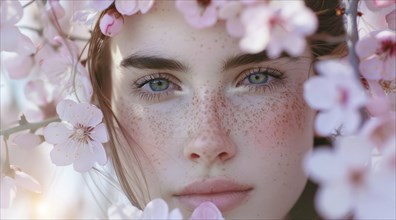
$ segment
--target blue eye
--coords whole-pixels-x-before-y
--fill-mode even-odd
[[[169,80],[165,79],[156,79],[148,82],[150,89],[155,92],[159,92],[167,90],[169,88],[170,84]]]
[[[263,84],[267,82],[269,77],[267,73],[266,75],[264,72],[257,72],[259,73],[254,73],[249,75],[247,78],[250,83],[255,84]]]
[[[278,70],[270,68],[253,68],[243,72],[239,78],[238,83],[235,85],[238,87],[245,87],[253,91],[263,91],[267,89],[272,89],[276,87],[274,86],[281,85],[284,81],[285,77],[284,73]]]
[[[168,98],[173,97],[176,91],[180,91],[181,89],[180,85],[180,81],[175,77],[170,74],[164,73],[156,73],[149,75],[145,76],[133,82],[132,87],[132,91],[140,97],[141,99],[149,101],[155,100],[159,101]]]

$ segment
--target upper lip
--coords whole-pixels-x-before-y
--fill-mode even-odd
[[[246,184],[242,184],[228,178],[218,177],[219,178],[205,179],[199,180],[191,183],[184,188],[178,193],[177,192],[176,196],[184,196],[198,194],[202,195],[203,194],[209,194],[207,195],[213,194],[229,192],[238,192],[250,190],[252,189],[252,187]]]

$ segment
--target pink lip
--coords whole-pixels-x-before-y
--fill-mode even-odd
[[[179,193],[175,195],[176,198],[181,205],[192,211],[203,202],[209,201],[215,204],[222,212],[230,210],[236,207],[246,200],[250,193],[253,188],[251,186],[240,184],[234,181],[224,178],[217,178],[211,179],[198,181],[194,182],[186,187]]]

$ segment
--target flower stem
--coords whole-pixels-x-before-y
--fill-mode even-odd
[[[8,174],[12,173],[12,171],[10,165],[9,158],[8,143],[7,144],[8,138],[5,136],[3,136],[3,138],[5,145],[5,156],[4,167],[2,169],[2,173],[5,175],[10,175]]]
[[[0,134],[2,137],[3,135],[5,140],[8,139],[9,135],[20,131],[29,130],[33,132],[39,128],[43,127],[49,124],[49,123],[54,122],[60,121],[59,117],[48,118],[48,119],[38,122],[34,123],[30,123],[26,121],[26,119],[22,116],[20,121],[20,125],[4,130],[0,130]]]
[[[346,27],[347,40],[348,52],[348,58],[351,65],[357,78],[360,80],[360,75],[358,65],[359,67],[359,60],[355,51],[355,46],[358,39],[357,15],[358,9],[357,11],[358,5],[358,0],[345,0],[344,2],[346,10],[346,16],[347,20]]]

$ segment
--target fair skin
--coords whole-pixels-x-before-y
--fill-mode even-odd
[[[247,188],[242,197],[235,205],[221,207],[225,219],[280,219],[285,217],[300,195],[306,182],[306,178],[301,169],[301,161],[305,153],[311,149],[313,144],[313,122],[314,112],[305,105],[302,95],[303,82],[309,77],[311,59],[308,49],[303,58],[293,59],[285,57],[274,60],[260,60],[265,56],[255,56],[254,62],[234,63],[230,66],[231,59],[243,54],[238,47],[238,40],[229,36],[226,32],[223,23],[203,30],[194,29],[187,24],[181,14],[177,12],[172,3],[160,2],[148,14],[127,17],[122,32],[111,40],[110,48],[112,59],[112,103],[114,112],[129,135],[128,140],[131,146],[121,146],[127,149],[135,149],[139,146],[145,153],[139,152],[151,199],[160,197],[166,200],[171,208],[179,207],[185,217],[189,217],[192,211],[191,207],[183,202],[179,196],[185,187],[194,182],[225,180]],[[150,60],[146,63],[140,63],[148,57],[152,57],[176,60],[180,65],[166,65],[160,60]],[[202,197],[215,201],[217,195],[210,194]],[[124,163],[131,167],[135,165],[129,159],[124,157]],[[233,196],[225,195],[225,201]]]

